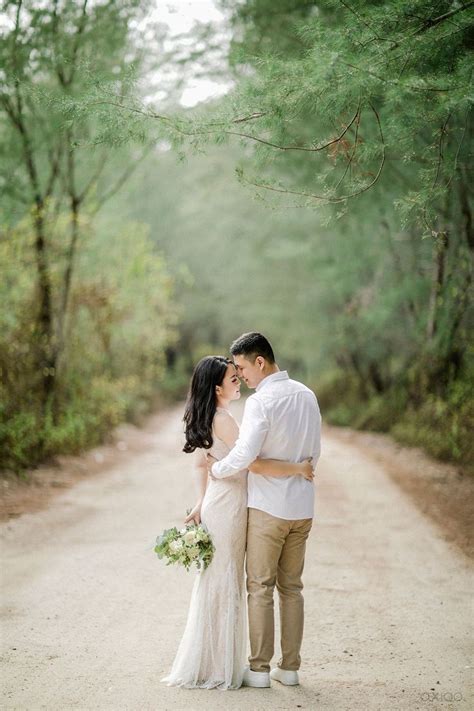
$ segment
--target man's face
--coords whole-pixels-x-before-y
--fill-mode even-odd
[[[263,371],[265,366],[265,360],[262,356],[257,356],[254,361],[251,356],[250,359],[242,355],[237,355],[233,358],[236,368],[238,377],[245,382],[249,388],[255,388],[265,376]]]

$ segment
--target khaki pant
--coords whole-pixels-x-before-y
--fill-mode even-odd
[[[248,508],[247,553],[246,563],[249,621],[249,630],[251,653],[249,659],[251,671],[268,672],[274,652],[274,606],[273,597],[275,584],[279,594],[282,656],[278,664],[284,670],[298,670],[301,664],[300,651],[302,641],[304,618],[304,602],[302,592],[303,584],[301,579],[303,570],[306,541],[312,525],[312,519],[288,520],[277,518],[261,510]]]

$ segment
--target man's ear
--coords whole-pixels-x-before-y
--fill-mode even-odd
[[[257,356],[256,360],[260,369],[261,369],[262,371],[265,366],[265,359],[261,356]]]

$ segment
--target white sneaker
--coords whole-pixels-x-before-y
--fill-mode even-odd
[[[270,674],[267,672],[259,672],[253,671],[247,666],[244,672],[242,685],[250,687],[262,688],[271,687]]]
[[[276,680],[285,685],[289,686],[298,685],[299,683],[299,676],[297,671],[284,670],[278,667],[271,670],[270,675],[271,679]]]

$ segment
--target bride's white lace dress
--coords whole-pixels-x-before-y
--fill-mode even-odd
[[[210,532],[215,548],[213,560],[207,569],[197,573],[192,593],[186,626],[170,674],[161,681],[188,688],[209,688],[232,689],[241,687],[246,658],[247,622],[244,577],[244,560],[246,544],[247,512],[247,472],[243,471],[233,476],[217,480],[209,479],[201,511],[201,520]],[[221,459],[227,455],[229,448],[223,441],[217,438],[213,429],[213,446],[209,451],[217,459]]]

